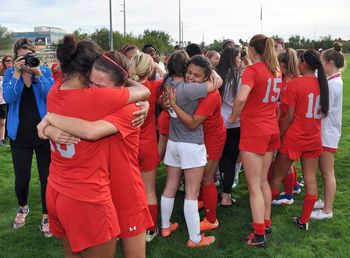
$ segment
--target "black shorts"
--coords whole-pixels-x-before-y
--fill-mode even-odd
[[[7,105],[5,104],[0,104],[0,119],[6,119],[7,115]]]

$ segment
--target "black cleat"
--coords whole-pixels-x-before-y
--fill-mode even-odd
[[[247,243],[247,245],[252,246],[263,248],[267,248],[267,242],[265,236],[266,235],[258,235],[254,233],[250,233],[248,236],[244,237],[243,237],[239,240],[244,243]]]
[[[293,217],[292,220],[293,224],[297,226],[299,229],[304,230],[308,230],[308,223],[300,223],[300,217]]]

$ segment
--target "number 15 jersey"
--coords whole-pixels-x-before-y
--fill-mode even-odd
[[[242,85],[248,85],[251,89],[241,114],[241,137],[254,136],[265,136],[279,133],[279,130],[277,120],[277,103],[280,94],[282,83],[281,75],[275,78],[274,74],[269,71],[266,63],[262,62],[257,62],[247,67],[246,67],[242,75]]]

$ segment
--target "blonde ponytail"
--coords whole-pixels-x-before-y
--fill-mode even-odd
[[[140,53],[132,57],[130,64],[129,72],[131,79],[135,80],[135,81],[139,82],[147,78],[152,72],[154,68],[154,62],[151,56],[147,54],[143,53]]]
[[[287,48],[287,61],[288,59],[287,67],[289,75],[291,75],[294,77],[300,77],[300,73],[298,67],[298,59],[296,51],[293,49],[289,48],[288,50]]]
[[[277,77],[280,73],[280,67],[277,58],[276,53],[274,47],[274,40],[271,38],[267,37],[266,39],[265,46],[262,56],[262,61],[264,61],[267,65],[269,70]]]

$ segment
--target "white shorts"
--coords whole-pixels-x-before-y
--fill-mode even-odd
[[[204,144],[199,144],[180,142],[175,142],[168,140],[166,151],[164,159],[164,163],[169,166],[175,167],[179,167],[182,169],[187,169],[206,166],[207,160],[207,154],[206,149]]]

